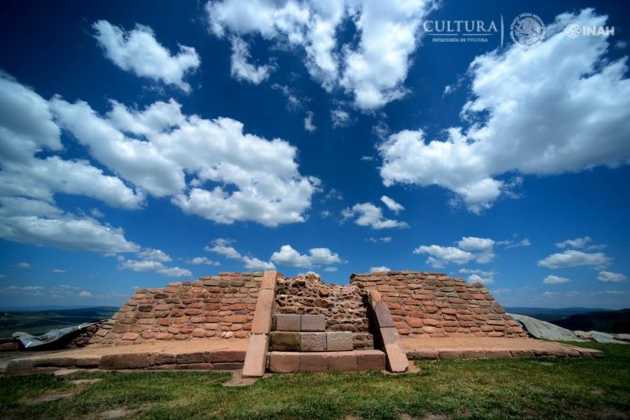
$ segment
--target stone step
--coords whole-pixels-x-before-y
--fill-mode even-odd
[[[324,352],[289,352],[273,351],[269,353],[268,360],[269,371],[276,373],[311,372],[350,371],[381,370],[385,370],[385,354],[379,350],[358,350],[354,351]]]
[[[278,331],[309,332],[324,332],[326,328],[326,319],[324,315],[298,314],[275,314],[274,316],[273,329]]]
[[[272,351],[293,351],[312,352],[349,351],[363,349],[373,349],[373,339],[370,333],[355,333],[347,331],[307,332],[279,331],[272,331],[270,334],[270,342],[269,346]]]

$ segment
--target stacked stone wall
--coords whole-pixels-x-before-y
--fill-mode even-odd
[[[462,336],[466,335],[496,337],[518,337],[526,335],[519,323],[512,319],[481,284],[469,284],[461,280],[450,278],[446,275],[437,273],[401,272],[383,272],[367,274],[352,274],[351,284],[361,289],[376,288],[381,294],[391,313],[399,334],[424,337]]]
[[[249,334],[262,278],[261,273],[221,273],[216,276],[202,278],[194,282],[172,283],[165,288],[147,289],[138,289],[133,296],[114,316],[112,320],[102,325],[90,341],[92,345],[123,345],[168,340],[186,340],[206,338],[246,338]]]
[[[358,287],[351,285],[345,286],[323,283],[317,275],[306,275],[296,277],[280,278],[277,284],[275,313],[284,314],[320,314],[326,316],[326,330],[334,331],[368,332],[367,305]]]

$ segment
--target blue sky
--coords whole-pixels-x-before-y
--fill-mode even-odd
[[[288,275],[316,270],[327,282],[346,283],[351,273],[382,269],[446,272],[469,281],[483,281],[504,305],[558,307],[627,307],[629,302],[630,196],[630,84],[627,67],[629,14],[624,2],[402,2],[338,1],[333,2],[221,0],[207,3],[153,2],[7,2],[0,17],[0,224],[0,306],[121,304],[137,287],[156,287],[223,271],[254,271],[273,267]],[[498,31],[478,34],[479,42],[440,43],[449,36],[435,31],[435,22],[459,21],[494,23]],[[545,25],[545,34],[526,47],[511,37],[513,19],[524,13],[535,14]],[[502,19],[504,44],[500,45]]]

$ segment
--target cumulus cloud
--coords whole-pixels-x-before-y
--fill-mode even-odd
[[[252,58],[251,57],[248,46],[245,41],[237,37],[233,37],[231,40],[232,55],[231,53],[231,75],[236,79],[242,81],[246,81],[256,85],[260,84],[268,78],[274,67],[267,65],[255,66],[248,61]]]
[[[468,274],[467,281],[471,283],[480,283],[485,285],[493,283],[494,279],[495,273],[491,271],[485,271],[477,269],[471,269],[463,268],[458,271],[463,274]]]
[[[94,36],[105,53],[106,57],[123,70],[132,72],[138,76],[148,78],[178,87],[187,93],[191,90],[190,85],[183,80],[186,75],[200,66],[200,60],[195,48],[180,45],[178,54],[173,54],[156,40],[155,35],[151,28],[143,25],[137,25],[132,31],[126,31],[122,28],[112,24],[105,20],[99,20],[93,24]]]
[[[385,195],[384,194],[381,198],[381,202],[383,202],[387,208],[397,214],[401,211],[405,209],[404,206],[403,206],[391,198]]]
[[[350,122],[350,114],[346,111],[339,109],[332,109],[331,112],[331,118],[332,124],[334,128],[347,126]]]
[[[375,267],[370,267],[370,273],[383,272],[387,272],[391,271],[391,269],[385,266],[373,266]]]
[[[245,5],[239,0],[208,1],[206,8],[211,32],[218,37],[257,35],[277,46],[303,50],[305,54],[305,64],[310,75],[328,91],[341,88],[353,97],[355,106],[364,110],[377,109],[407,93],[403,85],[412,62],[411,58],[420,41],[420,25],[424,17],[434,6],[435,2],[422,0],[381,2],[368,0],[354,0],[327,2],[290,0],[281,2],[270,0],[257,0],[249,2]],[[356,30],[358,41],[354,47],[349,44],[342,45],[338,35],[344,23],[351,23]]]
[[[408,223],[392,219],[388,219],[383,216],[381,208],[369,203],[358,203],[351,208],[347,208],[342,211],[342,217],[345,219],[350,219],[354,218],[354,223],[360,226],[367,226],[375,229],[404,228],[408,227]]]
[[[283,245],[280,249],[272,254],[271,261],[279,265],[283,265],[292,267],[307,268],[322,266],[327,266],[341,263],[341,259],[337,253],[335,253],[328,248],[311,248],[308,252],[308,254],[302,254],[296,250],[290,245]]]
[[[589,244],[593,239],[588,236],[579,238],[571,239],[556,243],[555,246],[562,249],[567,248],[579,248],[577,249],[585,248],[587,244]]]
[[[495,241],[489,238],[469,237],[464,237],[456,243],[457,246],[423,245],[416,248],[413,252],[415,254],[424,254],[429,256],[426,262],[436,268],[442,268],[450,263],[461,265],[473,261],[482,264],[489,263],[494,257],[494,247]],[[474,274],[480,274],[476,271]]]
[[[310,133],[314,132],[317,128],[313,121],[314,117],[314,113],[311,111],[307,111],[304,120],[304,127],[306,131]]]
[[[543,281],[544,284],[554,285],[555,284],[561,284],[568,283],[570,280],[568,278],[554,275],[548,275]]]
[[[607,36],[571,38],[564,29],[569,25],[597,26],[606,24],[607,17],[598,15],[590,8],[577,14],[562,13],[547,29],[547,39],[529,48],[514,45],[503,52],[494,51],[475,58],[469,68],[473,97],[462,108],[463,120],[470,123],[467,127],[453,127],[446,130],[446,139],[427,141],[422,130],[405,130],[392,135],[378,147],[383,163],[380,172],[385,185],[408,184],[423,186],[437,185],[452,191],[474,214],[490,207],[503,194],[510,190],[511,184],[503,178],[511,173],[546,175],[575,172],[599,166],[617,167],[630,161],[630,124],[630,80],[626,78],[627,58],[611,59],[607,57],[610,46]]]
[[[0,238],[22,243],[92,251],[107,254],[138,251],[139,247],[125,238],[122,229],[112,227],[93,218],[66,212],[56,206],[54,196],[59,193],[87,196],[104,202],[111,206],[129,209],[139,208],[144,200],[143,194],[128,187],[121,179],[106,174],[86,161],[78,160],[64,160],[51,154],[63,150],[60,138],[61,133],[55,121],[48,102],[29,88],[24,86],[5,73],[0,74]],[[43,158],[37,157],[41,152],[49,155]]]
[[[474,255],[470,252],[464,251],[456,247],[433,245],[422,245],[413,251],[414,254],[424,254],[429,255],[427,263],[436,268],[441,268],[450,263],[454,263],[459,265],[467,263],[474,259]]]
[[[463,250],[471,252],[475,254],[477,262],[482,263],[486,263],[491,261],[494,257],[494,248],[495,241],[491,239],[487,238],[471,237],[463,237],[458,243],[458,247]]]
[[[211,260],[206,257],[193,257],[189,262],[190,264],[197,265],[220,266],[219,265],[221,264],[219,262],[212,260]]]
[[[111,111],[105,116],[100,116],[84,101],[70,103],[56,96],[51,102],[52,109],[60,124],[85,146],[93,157],[126,180],[155,197],[170,196],[172,203],[184,211],[223,224],[229,224],[239,221],[253,221],[269,226],[305,221],[303,213],[310,207],[311,197],[318,187],[319,179],[300,175],[296,159],[297,149],[282,139],[269,140],[243,132],[243,124],[230,118],[204,119],[194,115],[185,117],[181,112],[181,105],[175,101],[157,102],[142,110],[127,109],[123,104],[113,102]],[[187,184],[186,175],[192,179]]]
[[[170,256],[161,250],[148,248],[138,252],[135,259],[127,259],[123,257],[119,257],[119,268],[137,272],[155,272],[162,275],[173,277],[178,277],[191,276],[192,274],[189,270],[178,267],[170,267],[163,264],[172,260]]]
[[[627,277],[624,274],[607,271],[602,271],[598,273],[598,277],[597,277],[599,281],[607,283],[611,282],[616,283],[625,281]]]
[[[211,244],[205,247],[206,251],[215,253],[229,259],[237,260],[242,262],[246,269],[257,271],[274,270],[275,268],[274,264],[270,262],[264,261],[254,257],[243,255],[231,245],[231,241],[221,238],[219,238],[214,240]]]
[[[610,263],[610,258],[601,252],[591,253],[575,250],[567,250],[560,253],[556,253],[548,256],[542,260],[538,261],[538,265],[542,267],[553,269],[573,267],[583,266],[604,267]]]

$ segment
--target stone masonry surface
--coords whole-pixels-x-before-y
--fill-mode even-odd
[[[381,272],[368,274],[352,274],[351,284],[361,289],[376,288],[381,294],[390,311],[398,333],[404,336],[433,337],[461,336],[494,337],[523,337],[527,335],[518,322],[512,319],[481,284],[469,284],[461,280],[450,278],[446,274],[418,272]]]
[[[276,313],[283,314],[323,314],[326,318],[326,331],[347,331],[368,333],[368,326],[367,307],[359,288],[353,285],[345,286],[330,284],[321,281],[318,275],[307,274],[307,275],[279,279],[276,294]]]
[[[174,340],[185,340],[210,338],[246,338],[249,334],[263,273],[221,273],[217,276],[205,277],[194,282],[172,283],[165,288],[149,289],[138,289],[133,296],[114,316],[112,320],[102,325],[90,341],[90,345],[123,345]]]
[[[322,282],[317,275],[310,274],[293,277],[278,276],[273,314],[320,314],[326,317],[326,331],[350,331],[354,333],[354,349],[374,348],[368,319],[367,288],[376,288],[381,294],[391,313],[396,329],[401,336],[424,337],[471,336],[484,337],[523,337],[527,335],[519,324],[510,317],[482,285],[468,283],[437,273],[390,272],[386,273],[352,274],[350,285],[342,286]],[[247,338],[250,333],[263,273],[221,273],[215,276],[204,277],[194,282],[171,283],[167,287],[154,289],[139,289],[111,320],[102,325],[90,340],[90,345],[124,345],[178,340]]]

